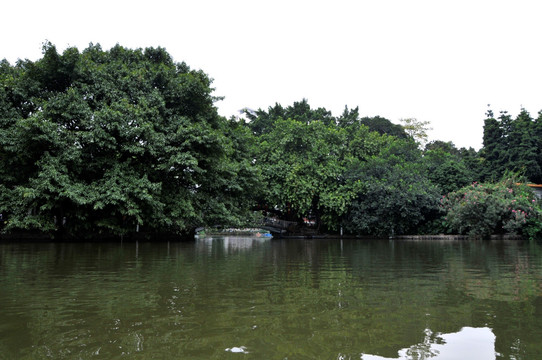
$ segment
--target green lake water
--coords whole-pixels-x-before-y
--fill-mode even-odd
[[[291,240],[230,237],[216,237],[187,242],[61,243],[0,243],[0,359],[358,359],[371,360],[394,359],[542,359],[542,245],[519,241],[437,241]]]

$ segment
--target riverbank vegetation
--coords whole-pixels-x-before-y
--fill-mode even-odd
[[[533,238],[542,232],[540,203],[525,182],[542,183],[542,114],[534,119],[524,108],[515,120],[504,111],[496,118],[490,109],[484,124],[484,147],[480,150],[456,148],[452,142],[427,141],[428,123],[404,118],[399,125],[381,117],[362,117],[357,109],[346,108],[339,117],[323,108],[312,109],[306,99],[287,106],[279,104],[255,111],[246,109],[243,117],[227,119],[218,115],[211,79],[204,72],[174,61],[163,48],[130,49],[118,45],[107,51],[92,43],[85,51],[70,48],[59,54],[53,44],[44,44],[43,58],[37,61],[22,60],[13,65],[4,60],[0,64],[0,209],[3,231],[33,231],[68,237],[103,234],[128,234],[138,231],[187,233],[199,226],[212,225],[244,226],[253,222],[255,209],[288,220],[314,222],[319,231],[378,236],[421,233],[457,233],[475,236],[511,233]]]

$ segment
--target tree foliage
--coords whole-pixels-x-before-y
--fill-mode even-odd
[[[484,122],[483,148],[482,153],[485,160],[484,171],[484,179],[498,179],[504,175],[506,171],[518,172],[524,174],[529,181],[536,183],[542,183],[542,153],[540,150],[542,147],[542,115],[539,114],[538,119],[533,119],[527,110],[522,109],[515,119],[506,111],[502,111],[499,117],[495,118],[491,110],[487,112],[487,117]]]
[[[292,220],[311,214],[319,218],[323,217],[331,223],[331,218],[343,214],[349,204],[352,196],[349,186],[342,178],[343,172],[346,134],[344,130],[333,127],[327,126],[321,121],[314,121],[307,123],[292,119],[278,119],[272,131],[259,137],[259,145],[257,149],[256,162],[261,170],[264,189],[264,197],[262,201]]]
[[[459,190],[444,196],[441,201],[442,206],[446,213],[446,224],[454,232],[475,237],[486,237],[492,234],[520,234],[532,238],[538,236],[542,230],[542,210],[537,199],[529,188],[525,185],[517,183],[513,178],[509,177],[497,183],[474,183]]]
[[[359,164],[353,175],[363,186],[363,190],[358,192],[345,221],[345,226],[351,233],[381,236],[389,236],[415,233],[420,225],[432,219],[438,212],[439,191],[426,176],[420,154],[415,143],[409,140],[404,140],[391,138],[388,146],[382,148],[380,153]]]
[[[541,224],[537,211],[526,207],[533,198],[518,187],[494,182],[510,171],[522,174],[529,181],[542,184],[542,112],[535,120],[524,108],[514,120],[506,111],[496,118],[490,110],[484,123],[484,148],[479,152],[471,149],[457,149],[453,143],[440,141],[427,142],[428,122],[410,118],[397,125],[382,117],[360,117],[359,108],[346,108],[337,118],[324,108],[312,108],[306,99],[285,107],[277,103],[266,110],[245,111],[247,121],[232,118],[228,120],[218,115],[210,79],[203,71],[192,70],[186,63],[176,63],[163,48],[127,49],[118,45],[107,51],[93,44],[81,52],[70,47],[61,54],[48,42],[39,61],[20,60],[13,66],[4,59],[0,63],[0,212],[7,220],[5,230],[36,230],[53,234],[78,236],[85,233],[124,234],[137,230],[183,232],[205,224],[240,225],[250,219],[254,205],[258,203],[283,218],[296,221],[311,215],[326,230],[336,231],[341,225],[350,233],[380,236],[414,233],[439,222],[450,231],[484,236],[492,232],[520,233],[531,237]],[[439,221],[438,198],[445,195],[447,219]],[[514,209],[511,200],[522,206]]]
[[[359,119],[358,108],[350,110],[346,107],[344,112],[335,122],[319,121],[309,106],[305,107],[306,114],[296,113],[297,119],[273,118],[281,106],[276,105],[267,112],[259,112],[265,121],[272,120],[273,126],[269,132],[258,135],[256,162],[262,173],[262,182],[266,191],[262,202],[282,216],[293,220],[312,215],[316,217],[318,224],[332,230],[338,230],[338,226],[342,224],[347,232],[380,236],[413,232],[416,226],[426,221],[436,211],[440,194],[426,176],[421,154],[416,143],[385,119],[376,117],[372,123],[367,118]],[[258,118],[252,118],[257,124],[261,123]],[[383,125],[378,129],[375,124]],[[328,112],[322,111],[323,117]]]
[[[31,229],[73,234],[91,232],[124,233],[135,230],[138,225],[152,231],[182,231],[204,222],[239,216],[239,194],[251,187],[250,159],[244,157],[242,137],[248,135],[217,115],[210,79],[204,72],[192,70],[184,63],[175,63],[163,48],[153,48],[132,50],[116,46],[107,52],[92,44],[82,52],[70,47],[60,55],[52,44],[45,44],[43,59],[36,61],[20,61],[13,67],[3,60],[0,70],[0,140],[1,212],[8,218],[7,229]],[[236,176],[241,179],[233,185],[231,179]],[[239,135],[225,137],[225,133]]]
[[[397,137],[398,138],[407,138],[408,136],[404,128],[400,125],[394,124],[389,120],[385,118],[378,116],[373,117],[364,117],[360,119],[360,123],[367,126],[371,131],[375,131],[381,134],[385,134]]]
[[[382,135],[386,134],[400,138],[407,138],[408,136],[401,125],[394,124],[389,120],[380,116],[368,117],[360,117],[359,112],[359,108],[349,109],[346,105],[343,113],[337,118],[336,122],[339,127],[349,129],[357,128],[362,125],[367,127],[370,131],[374,131]]]
[[[260,109],[254,112],[245,110],[245,114],[249,120],[248,125],[251,130],[257,135],[261,135],[272,131],[275,126],[275,122],[280,119],[291,119],[308,124],[314,121],[320,121],[327,125],[335,124],[336,120],[329,111],[324,108],[311,109],[307,99],[303,99],[302,101],[296,102],[292,105],[285,108],[281,105],[277,103],[273,106],[269,107],[267,111]]]
[[[429,127],[430,123],[429,121],[422,121],[415,118],[404,118],[399,120],[400,121],[404,130],[408,136],[418,143],[420,147],[424,147],[428,140],[428,136],[427,132],[433,129]]]
[[[470,184],[478,179],[477,165],[476,160],[471,159],[471,156],[476,157],[476,152],[472,149],[470,150],[464,149],[458,150],[452,142],[434,141],[426,145],[424,153],[423,160],[426,166],[427,174],[432,183],[439,187],[442,194],[446,194],[462,187]]]

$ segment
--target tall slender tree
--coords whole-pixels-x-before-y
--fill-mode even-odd
[[[542,181],[542,164],[540,161],[540,147],[541,143],[538,134],[538,122],[532,119],[526,109],[522,109],[514,120],[507,111],[502,111],[497,119],[493,118],[493,111],[488,111],[486,119],[484,123],[484,146],[481,152],[485,162],[484,171],[484,175],[485,179],[497,180],[507,171],[511,171],[522,174],[530,181],[537,183]]]

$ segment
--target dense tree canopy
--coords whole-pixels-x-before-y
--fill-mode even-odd
[[[484,146],[482,153],[486,163],[484,170],[485,179],[499,179],[507,171],[515,171],[524,174],[529,181],[536,183],[542,183],[542,112],[537,119],[533,119],[527,110],[523,109],[514,120],[506,111],[501,112],[499,117],[495,118],[492,111],[488,111],[484,126],[483,142]]]
[[[346,185],[342,179],[346,133],[339,129],[327,126],[321,121],[306,123],[291,119],[278,119],[272,131],[260,137],[256,160],[261,169],[265,188],[263,201],[280,211],[291,220],[312,214],[318,217],[332,213],[339,214],[343,213],[351,199]]]
[[[283,118],[284,112],[277,116],[277,109],[283,108],[276,106],[267,112],[261,110],[251,117],[251,122],[260,123],[259,115],[269,124],[267,133],[259,134],[256,159],[258,166],[262,169],[263,183],[267,185],[262,201],[281,215],[292,220],[307,216],[314,216],[319,225],[323,225],[329,230],[337,230],[341,224],[347,232],[383,236],[412,232],[433,211],[437,210],[439,195],[437,188],[428,181],[417,144],[388,120],[383,118],[359,118],[358,109],[346,110],[336,121],[318,121],[318,113],[327,116],[328,112],[321,108],[316,114],[309,106],[304,107],[306,114],[289,112],[297,119]]]
[[[472,149],[468,150],[464,149],[458,150],[452,142],[434,141],[426,145],[423,159],[427,169],[428,177],[440,190],[442,194],[445,194],[454,191],[479,179],[478,168],[476,160],[472,160],[470,156],[476,157],[476,152]]]
[[[415,143],[411,140],[391,139],[389,146],[382,147],[381,151],[358,165],[353,174],[363,185],[363,190],[358,193],[356,198],[353,202],[345,223],[346,228],[352,233],[382,236],[392,236],[396,234],[404,234],[415,233],[420,225],[434,217],[438,211],[439,190],[426,176],[420,153]]]
[[[71,47],[60,54],[52,44],[45,44],[42,59],[36,61],[22,60],[13,65],[4,60],[0,64],[0,223],[4,231],[35,230],[61,236],[80,236],[84,234],[124,234],[137,231],[184,233],[202,225],[217,224],[235,226],[251,222],[255,209],[265,209],[274,216],[299,222],[308,217],[315,219],[320,231],[340,231],[359,235],[386,236],[412,233],[449,231],[481,236],[504,229],[531,237],[542,232],[540,205],[526,187],[507,185],[521,200],[494,188],[506,173],[520,174],[516,182],[542,182],[542,113],[534,120],[524,108],[515,119],[503,111],[497,119],[490,110],[484,125],[484,148],[479,152],[473,149],[457,149],[452,142],[434,141],[426,144],[429,122],[406,118],[400,126],[382,117],[360,117],[359,108],[347,108],[337,118],[324,108],[312,109],[306,99],[285,107],[277,103],[266,110],[245,110],[246,120],[218,116],[209,76],[182,63],[176,63],[163,48],[152,48],[131,50],[117,45],[107,52],[92,44],[82,52]],[[521,202],[521,208],[528,216],[524,219],[506,209],[513,200]],[[461,193],[487,198],[488,207],[481,209],[479,202],[466,202]],[[491,218],[493,225],[485,227],[479,224]],[[469,217],[480,222],[463,226]],[[476,180],[478,185],[474,191],[466,191]],[[449,199],[445,206],[438,207],[440,199]]]
[[[108,52],[93,44],[80,53],[76,48],[70,48],[60,55],[52,44],[45,44],[43,58],[35,62],[19,61],[14,67],[3,61],[0,68],[0,169],[2,180],[0,187],[1,211],[8,218],[7,229],[32,229],[72,234],[100,231],[108,233],[122,233],[135,230],[138,225],[153,231],[173,230],[178,232],[208,221],[232,220],[243,208],[238,206],[242,194],[252,185],[250,161],[242,150],[245,141],[229,135],[240,132],[235,125],[219,117],[213,103],[211,80],[201,71],[193,71],[184,63],[175,63],[163,48],[130,50],[117,45]],[[232,177],[238,180],[233,184]]]
[[[281,105],[277,103],[275,106],[269,107],[267,111],[260,109],[253,111],[245,110],[246,115],[250,121],[248,125],[255,135],[261,135],[272,131],[275,126],[275,122],[279,119],[291,119],[308,124],[314,121],[320,121],[327,125],[334,124],[336,120],[329,111],[323,108],[313,109],[312,110],[307,100],[303,98],[303,100],[285,108]]]
[[[419,150],[427,138],[428,123],[412,119],[403,120],[402,127],[380,117],[360,117],[358,108],[352,109],[346,108],[341,116],[334,118],[324,109],[312,110],[304,100],[286,108],[277,104],[266,111],[259,110],[250,114],[248,126],[257,138],[256,162],[262,173],[265,191],[259,200],[281,217],[292,220],[311,215],[316,217],[317,222],[329,230],[337,230],[341,225],[347,233],[384,236],[423,232],[459,231],[448,223],[445,227],[446,210],[437,208],[440,197],[486,178],[484,174],[494,171],[498,179],[511,164],[518,166],[522,163],[502,156],[498,149],[507,149],[506,154],[512,154],[513,145],[496,142],[494,157],[482,157],[475,149],[456,148],[452,142],[434,141],[426,144],[424,151]],[[538,129],[523,113],[518,124],[504,120],[496,124],[496,138],[502,140],[505,127],[516,138],[526,128]],[[530,154],[520,140],[515,146],[522,149],[523,157],[533,159],[541,153],[532,147]],[[485,236],[488,232],[475,232],[468,234]],[[486,137],[491,133],[491,128],[487,128]],[[489,127],[494,123],[486,121]],[[489,145],[486,153],[492,151]]]
[[[400,125],[394,124],[389,120],[385,118],[378,116],[373,117],[364,117],[360,119],[360,123],[367,126],[371,131],[375,131],[381,134],[386,134],[394,136],[400,138],[407,138],[408,136],[404,128]]]

